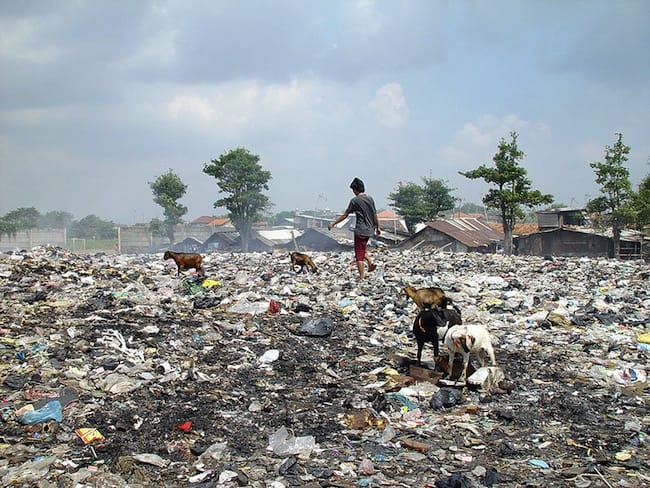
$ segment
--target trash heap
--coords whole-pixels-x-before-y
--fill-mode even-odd
[[[59,248],[42,247],[0,256],[0,412],[0,486],[81,487],[437,487],[518,486],[639,487],[650,484],[650,416],[647,377],[650,353],[650,269],[645,262],[579,258],[548,258],[418,251],[376,250],[373,255],[379,267],[359,284],[350,253],[312,253],[319,273],[292,273],[287,253],[217,253],[204,255],[205,276],[187,273],[177,276],[175,265],[158,255],[75,255]],[[405,286],[441,286],[461,309],[464,323],[482,322],[491,332],[498,365],[473,383],[452,384],[436,369],[431,344],[425,345],[422,367],[416,367],[412,328],[417,306],[400,291]]]

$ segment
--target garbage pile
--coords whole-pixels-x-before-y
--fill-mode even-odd
[[[379,250],[373,256],[379,267],[360,283],[349,253],[313,253],[318,273],[291,272],[288,253],[216,253],[203,256],[204,275],[177,272],[175,264],[156,255],[75,255],[59,248],[42,247],[0,256],[0,427],[0,486],[81,487],[439,487],[520,486],[639,487],[650,484],[650,426],[648,376],[650,349],[650,270],[644,262],[578,258],[549,258],[435,252]],[[412,331],[417,306],[400,291],[406,286],[440,286],[462,310],[463,323],[481,323],[490,330],[498,366],[482,369],[472,360],[473,375],[463,384],[448,381],[434,361],[431,344],[424,347],[421,367],[415,365],[416,346]]]

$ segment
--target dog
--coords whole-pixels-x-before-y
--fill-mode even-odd
[[[296,272],[296,266],[300,266],[300,270],[296,273],[302,273],[306,265],[310,269],[312,273],[317,273],[317,268],[310,256],[306,254],[298,252],[290,252],[289,254],[291,262],[291,270]]]

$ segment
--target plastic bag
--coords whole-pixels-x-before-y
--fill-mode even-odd
[[[57,400],[52,400],[40,409],[36,410],[25,408],[18,411],[16,413],[17,420],[21,423],[27,425],[31,425],[51,420],[55,420],[60,423],[63,420],[62,415],[62,408],[61,403]]]

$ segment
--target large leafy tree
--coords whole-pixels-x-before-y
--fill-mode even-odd
[[[650,173],[642,181],[639,186],[638,192],[632,196],[632,205],[635,216],[635,224],[638,229],[642,229],[650,225]]]
[[[189,209],[178,202],[186,193],[187,187],[178,176],[170,168],[167,172],[157,177],[154,182],[149,182],[150,187],[154,195],[154,202],[162,207],[165,216],[164,225],[166,236],[169,238],[170,244],[174,244],[174,232],[175,226],[181,222],[182,216],[186,214]]]
[[[410,233],[415,232],[415,226],[425,220],[422,202],[422,188],[417,184],[410,182],[405,183],[399,182],[397,189],[389,194],[388,199],[393,202],[390,206],[404,218],[405,223]]]
[[[457,199],[450,195],[456,189],[450,188],[445,181],[437,179],[422,178],[423,182],[423,199],[425,215],[425,219],[428,221],[435,219],[443,212],[451,210],[455,207]]]
[[[17,227],[15,223],[4,220],[4,218],[0,218],[0,240],[4,234],[8,236],[8,237],[15,236],[17,232]]]
[[[404,218],[407,227],[409,232],[413,233],[417,224],[427,221],[434,220],[442,212],[453,209],[456,201],[451,195],[453,189],[448,187],[446,183],[442,180],[422,178],[423,185],[418,185],[412,182],[403,183],[399,182],[397,189],[389,194],[388,199],[393,202],[390,206]]]
[[[229,211],[229,218],[241,236],[241,250],[247,252],[253,223],[261,218],[264,211],[268,209],[271,205],[268,197],[261,192],[268,189],[268,182],[271,178],[271,173],[261,167],[259,155],[254,155],[244,148],[237,148],[221,155],[218,159],[214,159],[208,164],[204,165],[203,172],[215,178],[220,191],[228,196],[217,200],[214,204],[215,208],[223,207]]]
[[[591,162],[590,165],[594,170],[596,177],[596,183],[600,185],[601,195],[587,203],[587,210],[597,216],[598,224],[610,227],[612,231],[614,246],[614,256],[619,257],[621,230],[634,220],[634,212],[631,204],[633,196],[629,175],[629,169],[624,166],[631,148],[622,143],[622,133],[616,133],[617,139],[614,146],[605,146],[604,162]]]
[[[43,215],[40,219],[39,223],[39,227],[44,228],[55,228],[59,229],[64,228],[68,228],[74,219],[73,214],[63,211],[49,211]]]
[[[527,171],[519,164],[525,155],[519,148],[517,144],[518,133],[512,131],[510,143],[502,138],[499,143],[498,150],[493,157],[494,167],[482,165],[475,169],[467,172],[458,172],[469,179],[482,179],[486,182],[495,186],[489,190],[483,199],[483,203],[489,208],[497,209],[500,213],[504,230],[504,252],[508,255],[512,254],[513,248],[513,233],[516,222],[526,217],[521,205],[531,208],[539,205],[552,203],[553,197],[549,194],[542,194],[539,190],[531,190],[531,182],[527,177]]]
[[[42,215],[36,208],[32,207],[27,208],[25,207],[21,207],[5,214],[3,221],[13,224],[17,230],[24,230],[37,228]]]
[[[98,239],[114,239],[116,236],[116,225],[111,221],[104,220],[93,214],[91,214],[77,221],[72,222],[68,235],[73,238]]]

